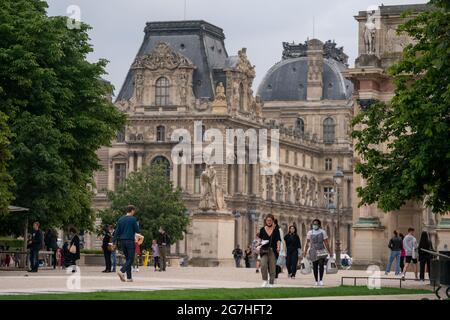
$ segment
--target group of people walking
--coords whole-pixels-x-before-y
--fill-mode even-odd
[[[141,246],[145,237],[139,234],[140,230],[138,219],[135,217],[136,209],[134,205],[128,205],[126,214],[119,219],[115,230],[113,226],[108,226],[104,236],[102,248],[104,253],[106,269],[102,272],[115,272],[115,265],[111,261],[112,253],[116,254],[119,247],[125,258],[125,262],[117,272],[121,281],[126,282],[133,282],[132,275],[132,271],[138,271],[139,264],[141,253]],[[152,256],[154,260],[154,271],[166,271],[168,249],[170,248],[171,240],[169,236],[164,229],[160,226],[158,239],[153,239],[151,247]],[[133,263],[135,266],[133,269]],[[115,261],[115,256],[113,261]]]
[[[299,256],[308,257],[312,261],[314,278],[316,286],[323,286],[323,279],[325,262],[329,255],[330,249],[326,232],[322,229],[320,220],[316,219],[313,221],[312,228],[307,234],[305,246],[303,250],[300,238],[297,233],[297,228],[293,225],[289,226],[288,233],[284,235],[276,220],[272,214],[268,214],[264,220],[264,225],[257,235],[258,238],[252,244],[258,254],[257,263],[257,273],[260,266],[263,283],[262,287],[272,287],[281,270],[284,258],[289,278],[294,279],[296,276]]]
[[[384,274],[388,275],[391,270],[394,260],[396,261],[395,268],[395,275],[400,276],[404,279],[406,278],[406,274],[410,265],[412,266],[415,277],[416,280],[424,282],[425,278],[425,274],[426,270],[430,276],[432,254],[426,251],[433,251],[433,246],[430,238],[427,232],[423,231],[421,234],[420,240],[418,243],[414,235],[414,228],[409,228],[406,236],[396,231],[393,232],[393,236],[388,243],[388,247],[391,251],[387,266]],[[420,266],[420,271],[418,277],[418,261]]]
[[[52,251],[51,262],[54,270],[58,264],[64,268],[72,267],[72,272],[76,272],[76,264],[80,257],[80,239],[77,230],[73,227],[69,228],[69,235],[68,240],[63,245],[61,249],[58,245],[58,240],[56,232],[54,230],[48,229],[44,234],[40,227],[40,223],[37,221],[33,223],[33,230],[28,239],[27,248],[29,251],[29,257],[30,267],[28,271],[34,273],[38,272],[40,259],[39,258],[39,252],[45,250]]]

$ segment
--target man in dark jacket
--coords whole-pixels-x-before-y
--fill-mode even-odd
[[[169,236],[162,227],[160,227],[159,232],[159,237],[157,242],[159,247],[160,255],[161,270],[166,272],[166,260],[167,250],[170,246],[170,238]]]
[[[400,275],[401,271],[400,269],[400,265],[401,251],[403,247],[403,242],[401,238],[399,236],[396,230],[393,231],[394,235],[390,240],[388,246],[391,251],[389,261],[386,268],[385,275],[388,275],[391,269],[392,264],[394,260],[396,258],[396,262],[395,275]]]
[[[120,240],[121,247],[126,260],[125,264],[122,267],[117,273],[121,281],[133,282],[131,269],[135,254],[135,243],[136,235],[139,231],[139,226],[137,220],[134,216],[136,209],[132,204],[127,207],[127,213],[119,219],[116,230],[113,237],[113,243],[116,244]],[[125,281],[125,272],[127,278]]]
[[[30,270],[27,272],[38,272],[39,262],[39,251],[44,248],[43,247],[44,240],[42,232],[40,229],[40,225],[39,222],[34,222],[33,225],[33,231],[31,239],[29,242],[30,252]]]

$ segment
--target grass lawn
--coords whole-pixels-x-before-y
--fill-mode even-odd
[[[342,287],[324,288],[292,288],[288,287],[272,288],[251,288],[229,289],[220,288],[208,289],[163,290],[155,291],[108,292],[78,293],[13,295],[0,296],[0,300],[233,300],[280,298],[341,296],[376,295],[418,294],[425,294],[432,293],[432,291],[422,289],[386,288],[371,290],[364,286],[340,286]]]

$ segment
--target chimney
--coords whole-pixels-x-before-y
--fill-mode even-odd
[[[320,40],[316,39],[312,39],[307,42],[308,75],[307,84],[307,101],[317,101],[322,99],[323,87],[323,79],[322,75],[323,71],[323,44]]]

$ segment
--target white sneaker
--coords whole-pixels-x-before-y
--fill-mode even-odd
[[[319,282],[319,286],[323,286],[324,285],[322,280],[320,281]]]
[[[315,286],[319,286],[319,282],[316,281],[315,284]]]
[[[272,284],[268,284],[267,287],[272,288],[275,286]]]
[[[138,267],[135,271],[135,272],[139,272],[139,268]]]
[[[263,287],[267,287],[268,286],[268,282],[267,281],[263,281],[262,285],[260,286]]]

